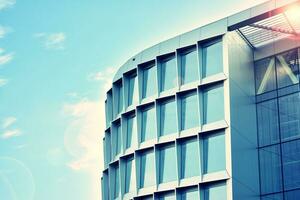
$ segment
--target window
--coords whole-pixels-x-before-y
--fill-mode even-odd
[[[197,176],[201,175],[200,174],[200,163],[199,144],[197,137],[195,137],[190,139],[182,141],[180,144],[181,150],[181,175],[181,179]]]
[[[176,200],[175,197],[175,193],[173,192],[166,192],[158,195],[158,200]]]
[[[286,192],[285,195],[285,200],[299,200],[300,194],[300,190],[294,190],[292,191]],[[282,200],[280,199],[278,198],[278,200]]]
[[[135,158],[131,157],[127,159],[125,163],[125,193],[127,193],[135,191],[135,185],[136,185],[134,173],[135,172],[134,163],[134,159]]]
[[[204,196],[203,200],[226,200],[226,185],[223,183],[219,183],[217,184],[211,184],[204,187],[203,196]]]
[[[122,82],[118,82],[120,83],[116,84],[115,89],[115,95],[114,93],[115,101],[116,111],[115,115],[116,115],[123,111],[123,89]]]
[[[135,200],[153,200],[153,196],[151,195],[147,196],[146,196],[135,198]]]
[[[151,65],[146,67],[142,70],[142,98],[146,98],[152,96],[157,93],[156,76],[156,69],[154,64]]]
[[[114,156],[116,156],[120,154],[121,152],[122,145],[121,138],[121,124],[119,123],[115,125],[114,128],[113,136],[114,140],[113,140],[114,142],[112,146],[113,146],[114,150]]]
[[[298,138],[299,138],[300,134],[300,93],[297,93],[290,95],[279,98],[279,108],[280,122],[280,126],[281,136],[283,140]]]
[[[282,178],[281,159],[280,146],[278,145],[274,145],[272,146],[264,147],[259,150],[260,162],[260,172],[261,192],[262,194],[266,194],[271,193],[278,192],[282,190]]]
[[[276,66],[277,78],[278,88],[280,88],[299,83],[299,67],[298,54],[297,50],[293,50],[282,54],[277,55],[276,58]]]
[[[176,169],[176,158],[175,145],[173,144],[169,144],[169,145],[162,147],[160,147],[159,152],[159,183],[164,183],[172,181],[174,181],[177,179],[177,175],[176,171],[173,170]]]
[[[223,66],[223,49],[222,42],[221,40],[217,40],[203,46],[202,51],[202,63],[203,67],[202,76],[203,78],[222,72]]]
[[[223,84],[220,84],[204,89],[203,94],[203,118],[204,116],[203,123],[206,124],[224,119],[224,95]]]
[[[203,165],[203,170],[204,174],[209,173],[225,170],[225,136],[223,131],[221,132],[207,135],[203,137]]]
[[[283,143],[282,148],[282,154],[283,154],[282,158],[283,166],[284,182],[285,190],[297,189],[300,188],[300,140],[295,140],[297,141],[294,141]]]
[[[127,127],[126,142],[126,149],[132,147],[136,145],[137,141],[137,133],[136,118],[134,114],[129,116],[128,117],[126,121],[127,123]]]
[[[162,136],[170,134],[177,132],[177,114],[176,103],[174,98],[173,98],[161,103],[160,106],[160,117],[159,115],[160,121],[160,135]]]
[[[195,200],[199,199],[199,194],[198,187],[196,186],[194,187],[192,187],[180,190],[180,200]]]
[[[181,53],[181,83],[182,85],[196,81],[199,79],[199,75],[197,54],[196,48],[193,48]]]
[[[151,107],[147,107],[142,110],[142,120],[141,141],[142,142],[153,139],[156,137],[156,127],[155,118],[156,118],[154,106],[149,106]]]
[[[274,194],[262,196],[261,199],[262,200],[283,200],[283,194],[281,193],[277,193],[279,194]]]
[[[177,84],[177,77],[176,62],[174,54],[173,56],[166,58],[161,61],[161,69],[160,74],[161,72],[160,80],[161,78],[160,85],[160,91],[165,91],[174,88]]]
[[[112,174],[113,178],[112,176],[113,184],[112,183],[113,192],[113,197],[114,199],[118,199],[118,198],[120,195],[120,190],[119,177],[120,179],[119,172],[119,166],[117,165],[113,167]]]
[[[155,169],[154,154],[153,150],[149,150],[145,152],[143,152],[140,156],[140,181],[139,188],[142,188],[151,186],[155,185]]]
[[[268,58],[255,62],[255,70],[256,88],[256,92],[257,94],[261,94],[266,92],[271,91],[276,89],[276,83],[275,64],[275,60],[272,56],[272,58]]]
[[[128,79],[127,97],[128,97],[127,101],[127,106],[129,106],[137,103],[139,98],[138,95],[138,83],[136,74],[131,75]]]
[[[272,144],[277,143],[279,142],[279,138],[278,111],[277,98],[272,100],[267,101],[257,104],[257,114],[258,130],[259,142],[260,146],[263,146]]]
[[[197,92],[195,91],[190,93],[189,93],[182,96],[181,99],[181,130],[184,130],[192,128],[199,126],[199,122],[198,105],[199,105],[198,101]]]

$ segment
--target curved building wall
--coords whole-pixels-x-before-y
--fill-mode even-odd
[[[102,183],[103,199],[199,199],[201,194],[201,199],[228,199],[228,182],[231,170],[228,170],[230,155],[230,148],[226,147],[226,140],[229,140],[228,125],[228,115],[225,115],[225,104],[228,104],[228,90],[224,88],[227,83],[227,58],[226,49],[223,41],[224,35],[219,36],[201,41],[195,40],[193,44],[179,48],[165,54],[159,54],[144,62],[136,63],[136,67],[121,67],[114,80],[112,89],[108,91],[106,103],[106,129],[104,141],[104,151],[105,169],[103,173]]]

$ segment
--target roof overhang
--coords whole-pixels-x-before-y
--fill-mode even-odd
[[[254,48],[258,48],[276,41],[287,38],[300,38],[300,1],[294,1],[294,2],[282,6],[268,11],[264,13],[260,14],[239,22],[228,27],[228,31],[232,31],[236,30],[244,39],[248,44]]]

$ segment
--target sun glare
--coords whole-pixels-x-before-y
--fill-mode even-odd
[[[296,5],[291,7],[285,12],[287,16],[291,21],[296,23],[300,23],[300,5]]]

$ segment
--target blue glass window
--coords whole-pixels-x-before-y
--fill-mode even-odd
[[[299,138],[300,134],[300,93],[296,93],[291,95],[290,95],[279,98],[279,106],[280,122],[280,126],[281,136],[283,140]]]
[[[194,92],[192,92],[182,96],[181,99],[181,130],[184,130],[192,128],[199,126],[199,120],[198,105],[199,105],[197,93],[195,90]]]
[[[197,54],[196,48],[194,48],[184,52],[180,55],[181,57],[181,83],[182,85],[196,81],[199,79],[199,68]]]
[[[203,123],[205,124],[218,121],[224,119],[224,95],[223,84],[219,84],[212,87],[206,88],[203,92],[203,118],[204,116]]]
[[[126,144],[126,149],[136,145],[137,141],[137,128],[136,119],[135,115],[130,115],[132,116],[128,116],[127,121],[127,127]]]
[[[163,102],[161,102],[160,107],[160,135],[162,136],[170,134],[177,132],[177,114],[176,103],[174,98],[172,98],[167,101]]]
[[[136,198],[136,200],[153,200],[153,196],[151,195],[147,196],[145,196]]]
[[[281,193],[277,193],[279,194],[274,194],[262,196],[261,199],[262,200],[283,200],[283,194]]]
[[[272,56],[272,58],[268,58],[255,62],[255,70],[256,88],[256,92],[257,94],[261,94],[266,92],[271,91],[276,89],[276,83],[275,64],[275,60]]]
[[[116,111],[115,115],[116,115],[123,111],[123,87],[122,82],[120,82],[114,87],[116,87],[114,96],[115,100],[116,109],[114,110]]]
[[[297,50],[292,50],[282,54],[276,55],[276,64],[277,80],[278,88],[280,88],[299,83],[299,67],[298,54],[298,50],[296,49]]]
[[[261,189],[261,193],[264,194],[272,193],[281,191],[282,189],[282,177],[281,172],[282,174],[281,161],[280,146],[278,145],[274,145],[272,146],[264,147],[259,150],[260,160],[260,169]]]
[[[160,91],[165,91],[174,88],[177,84],[177,78],[176,61],[175,56],[171,56],[161,61],[161,77],[160,75],[161,80]]]
[[[156,118],[154,106],[152,106],[145,108],[142,112],[142,125],[141,138],[141,142],[142,142],[153,139],[156,137],[156,127],[155,118]]]
[[[299,200],[300,194],[300,190],[292,190],[294,191],[290,191],[285,193],[285,200]],[[278,200],[282,200],[280,199],[278,198]]]
[[[197,137],[189,139],[187,139],[180,143],[181,149],[181,177],[182,179],[192,177],[201,175],[200,174],[200,164],[199,143]]]
[[[206,185],[208,186],[204,187],[203,196],[204,196],[203,200],[226,200],[227,193],[226,192],[226,185],[223,183],[218,183],[220,184],[216,184]]]
[[[259,142],[260,146],[270,145],[271,144],[278,143],[279,141],[279,128],[278,115],[278,111],[277,99],[267,101],[257,104],[257,114],[258,130]]]
[[[151,186],[155,185],[155,176],[156,178],[155,171],[155,163],[154,161],[155,159],[153,150],[148,150],[150,151],[143,152],[140,156],[140,185],[139,183],[140,188],[148,187]]]
[[[127,90],[129,91],[127,91],[128,99],[127,106],[131,106],[130,105],[138,103],[138,83],[136,74],[132,75],[128,78],[128,86]]]
[[[119,172],[119,167],[118,165],[114,167],[113,170],[113,185],[112,183],[113,191],[113,198],[116,199],[120,196],[120,188],[119,177],[120,179]]]
[[[190,188],[180,190],[180,200],[195,200],[199,199],[199,191],[197,186],[193,187],[188,187]]]
[[[221,39],[216,41],[212,42],[203,46],[202,51],[202,63],[203,67],[202,76],[203,78],[212,75],[222,72],[223,66],[223,48]]]
[[[113,143],[114,151],[114,156],[116,156],[120,154],[121,152],[122,145],[121,138],[121,125],[120,123],[114,126],[113,139],[114,137],[114,145]]]
[[[294,140],[296,141],[287,142],[282,144],[282,155],[283,153],[282,160],[283,164],[284,184],[285,190],[288,190],[300,188],[300,140]]]
[[[134,173],[135,171],[133,163],[134,159],[133,157],[129,158],[128,158],[125,163],[125,193],[127,193],[135,191],[135,185],[136,185]]]
[[[203,137],[203,172],[204,174],[209,173],[225,170],[226,164],[225,159],[226,161],[225,154],[225,137],[224,132],[220,132],[215,134],[210,134]]]
[[[155,65],[151,65],[149,66],[144,68],[142,72],[142,98],[146,98],[152,96],[157,93],[156,75],[156,69]]]
[[[166,192],[158,195],[158,200],[176,200],[175,197],[175,193],[173,192]]]
[[[163,183],[167,182],[174,181],[177,179],[177,175],[176,170],[174,173],[174,169],[176,169],[176,158],[175,145],[173,144],[171,144],[160,148],[159,151],[159,183]]]

